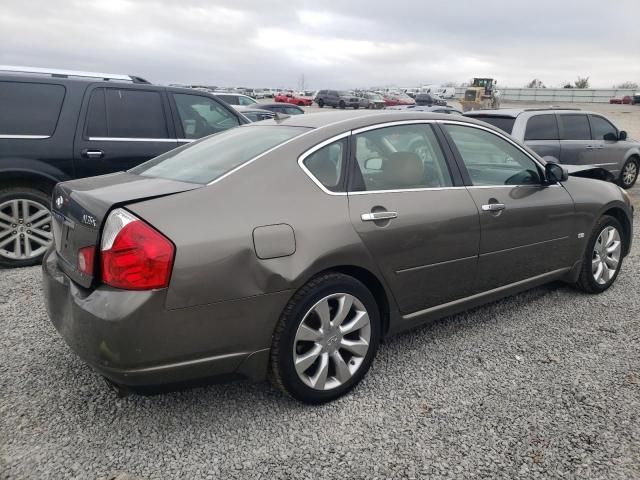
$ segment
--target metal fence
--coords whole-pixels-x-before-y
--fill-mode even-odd
[[[621,98],[625,96],[633,96],[636,91],[629,89],[578,89],[574,88],[570,89],[560,88],[498,88],[501,100],[511,101],[534,102],[546,102],[551,103],[555,102],[570,103],[576,102],[583,103],[608,103],[611,98]],[[463,97],[466,87],[456,87],[456,97]]]

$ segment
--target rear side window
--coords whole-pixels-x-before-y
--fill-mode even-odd
[[[569,114],[565,115],[559,115],[559,122],[563,132],[561,138],[563,140],[587,140],[591,139],[591,134],[587,117],[586,115],[576,115]]]
[[[108,137],[135,138],[147,138],[151,139],[168,138],[168,134],[161,96],[160,92],[123,89],[105,88]]]
[[[200,140],[170,151],[151,160],[131,170],[132,173],[150,177],[155,177],[201,184],[207,184],[272,148],[309,130],[303,127],[271,126],[255,126],[234,128]]]
[[[343,191],[342,184],[343,186],[344,156],[346,140],[342,139],[321,148],[306,158],[303,163],[316,180],[329,190],[334,191]]]
[[[55,130],[65,94],[65,87],[61,85],[13,82],[0,82],[0,135],[10,136],[15,135],[28,135],[51,136]]]
[[[608,121],[602,117],[596,116],[592,116],[590,117],[593,139],[600,140],[604,140],[607,133],[610,137],[612,134],[614,138],[618,138],[618,132],[616,128]]]
[[[536,115],[530,118],[527,122],[526,130],[524,140],[558,140],[559,138],[558,126],[555,114],[546,114],[542,115]]]
[[[472,115],[470,117],[487,123],[495,127],[500,129],[511,135],[515,121],[515,118],[511,117],[502,117],[490,115]]]

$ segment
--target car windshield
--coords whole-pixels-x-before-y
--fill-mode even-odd
[[[271,126],[262,126],[258,127],[239,127],[216,134],[168,152],[153,159],[129,171],[139,175],[195,183],[205,184],[209,183],[268,150],[309,130],[303,127]]]
[[[509,134],[511,134],[515,122],[515,118],[511,117],[504,117],[489,115],[470,115],[471,118],[474,118],[490,124],[504,131]]]

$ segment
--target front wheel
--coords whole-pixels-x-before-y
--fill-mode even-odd
[[[323,100],[321,99],[319,99],[317,103],[319,108],[323,108],[325,104]]]
[[[23,188],[19,187],[0,190],[0,267],[23,267],[35,265],[41,262],[45,252],[53,240],[52,229],[52,220],[49,208],[50,201],[48,195],[41,191],[30,188]]]
[[[272,382],[285,393],[302,402],[316,404],[329,402],[345,394],[357,385],[369,369],[378,347],[380,335],[380,317],[377,303],[369,290],[360,282],[352,277],[337,273],[329,273],[312,280],[295,294],[283,312],[275,331],[272,344],[269,375]]]
[[[588,242],[580,274],[576,286],[587,293],[601,293],[608,289],[615,281],[619,273],[622,264],[624,248],[623,230],[619,221],[613,217],[605,215],[596,223]]]
[[[639,167],[639,161],[635,158],[629,158],[625,163],[622,169],[619,179],[619,184],[622,188],[627,189],[633,187],[636,182],[638,177]]]
[[[340,101],[339,104],[339,108],[341,109],[345,109],[346,107],[346,105],[344,101]]]

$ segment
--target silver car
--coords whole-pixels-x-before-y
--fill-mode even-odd
[[[552,156],[562,164],[575,165],[592,165],[602,167],[609,171],[620,186],[626,189],[631,188],[636,182],[640,166],[640,141],[627,138],[627,133],[619,129],[602,114],[574,109],[546,109],[507,109],[466,112],[466,116],[481,120],[502,129],[527,145],[542,157]]]
[[[601,293],[613,284],[630,249],[633,227],[632,207],[627,193],[612,183],[570,176],[564,167],[543,160],[499,130],[465,117],[431,113],[362,111],[348,116],[343,112],[293,116],[253,123],[202,139],[158,157],[130,171],[57,184],[52,197],[54,244],[43,261],[44,287],[49,316],[67,343],[86,361],[116,385],[130,387],[177,383],[217,375],[237,375],[259,380],[269,377],[283,392],[308,403],[328,402],[351,390],[369,370],[381,339],[424,323],[551,281],[562,280],[590,293]]]

